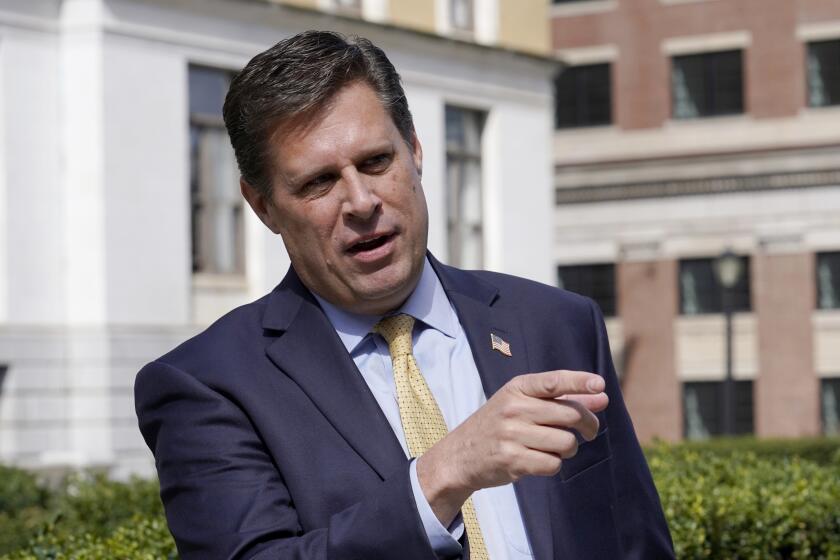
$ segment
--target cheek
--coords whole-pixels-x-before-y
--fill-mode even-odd
[[[306,235],[308,248],[314,252],[322,254],[328,259],[335,251],[339,238],[339,232],[332,213],[326,213],[322,214],[313,214],[304,219],[309,220],[300,226],[306,230]]]
[[[404,169],[390,176],[387,185],[387,197],[393,206],[400,208],[406,212],[413,212],[414,208],[417,204],[418,197],[422,197],[422,188],[420,184],[419,177],[408,169]]]
[[[307,215],[291,215],[283,216],[280,221],[281,233],[286,245],[300,253],[305,257],[311,257],[322,251],[324,247],[330,244],[332,233],[332,228],[318,220],[317,216]]]

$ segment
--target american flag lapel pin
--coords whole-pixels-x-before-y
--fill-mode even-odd
[[[491,349],[498,351],[502,354],[508,357],[512,357],[511,351],[510,344],[494,333],[491,333]]]

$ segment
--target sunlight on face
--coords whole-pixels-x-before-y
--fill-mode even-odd
[[[420,179],[423,152],[415,136],[410,146],[403,138],[373,90],[364,82],[356,82],[341,89],[326,107],[304,124],[278,130],[272,138],[274,179],[271,199],[260,208],[255,206],[252,193],[245,196],[269,228],[282,236],[293,266],[306,286],[323,298],[340,307],[358,313],[381,314],[399,307],[415,287],[422,270],[427,241],[428,219],[425,199]]]

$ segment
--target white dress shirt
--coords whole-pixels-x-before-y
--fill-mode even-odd
[[[456,427],[487,401],[468,342],[457,315],[427,258],[418,285],[399,312],[410,315],[416,319],[413,335],[413,353],[450,431]],[[388,344],[371,330],[381,317],[353,314],[338,308],[315,295],[362,375],[406,453],[409,457],[400,416]],[[473,495],[473,502],[491,560],[523,560],[533,558],[512,484],[480,490]],[[416,462],[412,461],[410,472],[415,501],[430,542],[440,558],[459,555],[462,551],[458,541],[464,530],[460,515],[450,528],[443,527],[436,517],[421,490],[416,473]]]

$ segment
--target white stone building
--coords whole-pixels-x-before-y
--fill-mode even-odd
[[[281,280],[289,263],[279,238],[272,236],[237,198],[237,175],[228,143],[219,126],[218,109],[227,79],[256,53],[300,30],[319,28],[366,36],[385,50],[402,74],[424,153],[424,181],[431,214],[430,249],[442,259],[553,282],[552,247],[553,186],[551,77],[556,68],[548,58],[491,44],[484,32],[479,43],[390,25],[382,13],[387,2],[363,2],[363,8],[386,23],[373,23],[332,13],[259,0],[0,0],[0,461],[35,468],[107,465],[118,475],[152,472],[152,461],[136,427],[132,395],[133,376],[141,366],[193,334],[228,309],[261,296]]]

